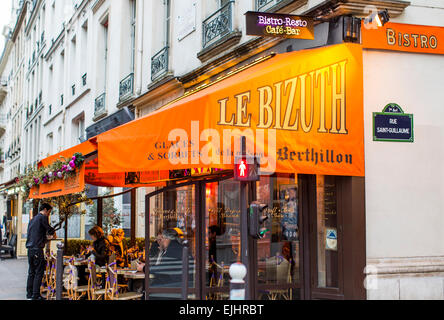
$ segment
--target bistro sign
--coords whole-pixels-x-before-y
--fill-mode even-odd
[[[246,34],[249,35],[266,36],[290,38],[307,39],[314,40],[314,28],[313,19],[309,17],[284,14],[280,14],[248,11],[246,14]]]

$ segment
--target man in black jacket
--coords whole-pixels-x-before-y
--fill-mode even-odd
[[[153,278],[150,284],[153,287],[181,287],[182,283],[182,262],[183,246],[181,242],[180,236],[176,229],[167,229],[162,232],[162,236],[160,237],[159,250],[156,256],[150,257],[150,273]],[[194,259],[190,254],[189,259],[189,285],[194,284]],[[139,264],[136,270],[145,272],[145,264]]]
[[[51,205],[45,203],[40,206],[40,213],[31,220],[28,227],[26,246],[28,253],[28,262],[29,266],[27,284],[27,299],[39,300],[43,300],[40,294],[40,289],[45,268],[44,248],[49,238],[55,239],[56,235],[55,230],[49,225],[48,218],[52,209]]]

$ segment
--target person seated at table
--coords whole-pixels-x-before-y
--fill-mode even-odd
[[[160,244],[162,240],[162,231],[159,231],[157,235],[156,239],[151,245],[149,251],[149,257],[151,258],[158,255],[159,253]]]
[[[157,255],[150,258],[150,272],[153,276],[153,280],[150,285],[154,287],[164,286],[165,287],[181,287],[182,271],[182,254],[183,246],[181,243],[181,235],[177,230],[171,229],[167,229],[162,232],[162,237],[159,244],[159,251]],[[145,264],[139,264],[136,270],[145,272]],[[191,256],[189,260],[193,264],[193,259]],[[192,277],[188,278],[192,281]],[[190,270],[191,274],[192,270]]]
[[[123,229],[113,229],[112,228],[111,233],[108,237],[108,240],[110,244],[110,247],[111,251],[115,253],[117,266],[122,267],[124,267],[125,262],[124,251],[123,243],[124,233]]]
[[[110,246],[108,240],[105,238],[104,233],[102,228],[98,226],[95,226],[88,231],[88,232],[91,237],[93,241],[93,244],[87,248],[85,256],[87,259],[92,253],[95,257],[95,263],[100,266],[105,266],[108,261],[110,254]]]

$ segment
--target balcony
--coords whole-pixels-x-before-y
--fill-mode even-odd
[[[106,98],[105,92],[95,99],[94,118],[100,117],[102,115],[106,113],[105,102],[105,96]]]
[[[230,1],[206,19],[203,22],[203,48],[205,48],[233,31],[233,16],[234,1]]]
[[[120,80],[119,91],[119,102],[120,102],[132,96],[133,92],[134,78],[134,74],[132,73],[125,78],[121,81]]]
[[[167,73],[168,69],[168,47],[164,47],[164,48],[154,55],[151,59],[151,80],[153,81],[158,78]]]

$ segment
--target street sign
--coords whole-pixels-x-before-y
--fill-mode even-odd
[[[273,13],[248,11],[246,14],[246,34],[251,35],[275,37],[305,39],[314,40],[314,27],[313,18],[304,16],[298,16],[294,15]]]
[[[413,125],[413,114],[405,114],[399,105],[392,103],[386,105],[382,112],[373,112],[373,141],[384,141],[407,142],[414,142]]]

